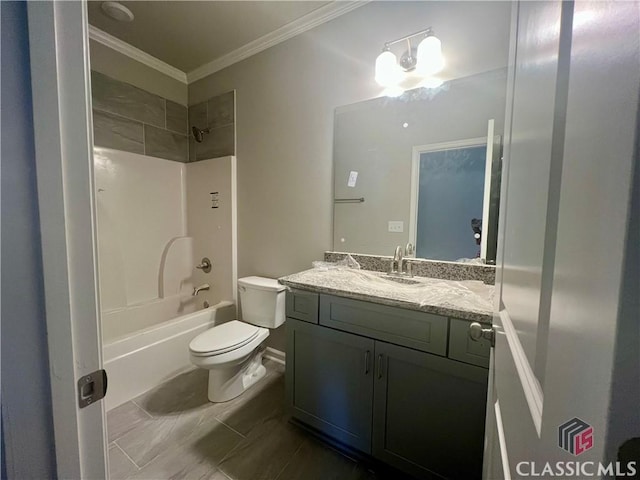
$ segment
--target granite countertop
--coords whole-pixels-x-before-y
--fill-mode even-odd
[[[458,281],[415,276],[394,281],[385,273],[341,267],[337,268],[315,268],[280,278],[279,283],[292,288],[314,292],[328,294],[413,310],[486,323],[492,323],[493,297],[494,287],[477,280],[466,280]]]

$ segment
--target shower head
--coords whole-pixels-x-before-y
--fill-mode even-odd
[[[209,128],[203,129],[199,129],[198,127],[194,126],[192,128],[192,133],[196,142],[200,143],[203,141],[203,137],[205,133],[208,134],[210,130]]]

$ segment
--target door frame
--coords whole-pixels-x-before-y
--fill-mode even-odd
[[[445,142],[414,146],[412,150],[411,178],[410,201],[409,228],[409,241],[417,250],[417,237],[418,203],[420,159],[421,154],[454,149],[483,146],[487,147],[485,170],[484,199],[483,197],[483,233],[481,241],[481,258],[486,260],[487,250],[486,235],[484,235],[484,225],[488,225],[489,215],[489,197],[491,189],[491,177],[493,154],[493,142],[487,141],[493,138],[493,118],[489,122],[489,135],[486,137],[477,137]]]
[[[81,409],[78,404],[76,389],[78,378],[102,368],[102,364],[93,170],[93,146],[87,4],[83,2],[28,2],[29,43],[33,100],[36,165],[42,252],[45,302],[57,474],[58,478],[108,478],[108,469],[104,402],[97,402]]]

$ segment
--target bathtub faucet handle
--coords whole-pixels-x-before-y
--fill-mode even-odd
[[[210,288],[209,284],[206,284],[206,283],[194,288],[192,296],[197,296],[199,292],[204,291],[208,291]]]
[[[204,257],[201,262],[200,264],[196,265],[196,269],[201,269],[204,273],[208,273],[211,271],[212,265],[211,261],[206,257]]]

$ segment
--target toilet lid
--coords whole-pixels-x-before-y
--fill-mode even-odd
[[[274,279],[256,276],[250,276],[248,277],[239,278],[237,282],[240,287],[249,287],[253,289],[264,290],[276,292],[280,292],[286,289],[286,286],[279,283],[278,280]]]
[[[259,327],[235,320],[216,326],[199,335],[192,340],[189,346],[191,352],[197,355],[211,355],[223,353],[245,345],[254,339],[260,331]]]

